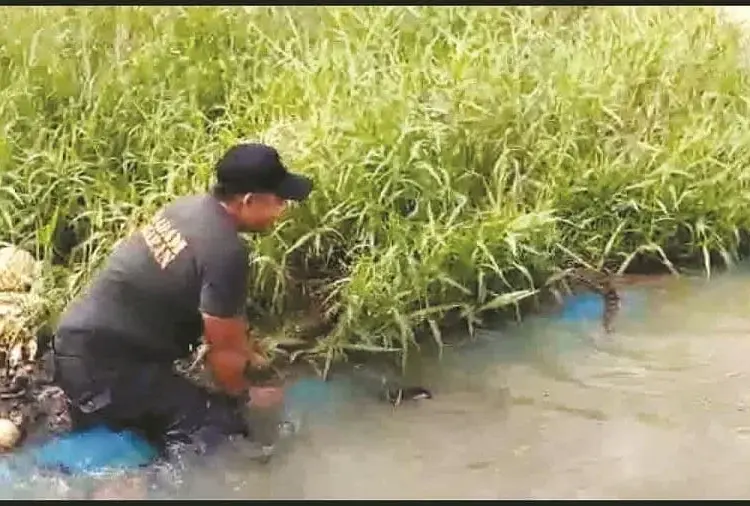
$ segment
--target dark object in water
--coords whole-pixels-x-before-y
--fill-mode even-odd
[[[426,388],[419,386],[411,386],[409,387],[386,388],[384,400],[394,405],[397,405],[406,400],[415,400],[432,399],[432,393]]]
[[[404,380],[395,371],[390,371],[390,374],[376,371],[361,364],[354,366],[351,372],[352,379],[364,389],[373,393],[377,399],[384,401],[396,406],[405,401],[413,401],[427,399],[432,399],[433,396],[431,391],[420,385],[406,384]]]

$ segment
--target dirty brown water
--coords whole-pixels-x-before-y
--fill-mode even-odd
[[[475,339],[445,351],[442,360],[427,356],[418,364],[423,381],[433,389],[434,398],[393,408],[350,390],[345,384],[333,385],[328,399],[304,411],[299,407],[291,414],[302,421],[299,433],[284,444],[276,458],[266,465],[251,464],[230,449],[186,470],[177,487],[150,490],[147,495],[154,498],[431,498],[749,498],[750,492],[744,466],[750,459],[750,273],[737,273],[712,279],[671,279],[631,286],[614,335],[603,335],[597,322],[571,323],[540,316],[516,327],[480,331]],[[0,492],[0,498],[75,496],[76,482],[30,476],[27,483]]]

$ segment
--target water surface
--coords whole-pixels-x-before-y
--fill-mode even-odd
[[[250,462],[229,449],[209,461],[188,468],[174,487],[149,490],[150,497],[219,498],[635,498],[741,498],[750,496],[750,485],[744,467],[750,457],[750,274],[732,274],[706,281],[680,279],[632,286],[614,336],[603,335],[597,322],[567,323],[551,317],[537,317],[519,326],[480,331],[474,340],[446,350],[441,361],[431,357],[420,360],[421,380],[433,389],[434,399],[392,408],[361,393],[345,382],[293,390],[293,416],[302,422],[300,432],[265,466]],[[79,483],[37,477],[0,492],[1,497],[49,497],[75,494]]]

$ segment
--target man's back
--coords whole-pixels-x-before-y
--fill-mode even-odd
[[[56,345],[60,354],[91,354],[104,358],[125,354],[148,360],[170,361],[186,354],[190,345],[196,344],[203,330],[199,307],[206,290],[213,290],[212,297],[217,298],[216,291],[227,291],[226,298],[236,300],[244,294],[236,293],[245,286],[247,275],[247,253],[235,226],[218,201],[209,195],[181,197],[160,211],[147,226],[121,243],[83,296],[72,304],[62,317],[58,328],[65,336],[63,342]],[[233,279],[230,287],[214,286],[224,279]]]

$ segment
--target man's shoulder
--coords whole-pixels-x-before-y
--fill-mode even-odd
[[[222,215],[221,210],[218,203],[208,195],[191,195],[179,197],[166,206],[158,213],[183,230],[197,232],[201,236],[206,235],[212,237],[219,235],[236,236],[236,232]]]
[[[176,198],[162,208],[161,212],[165,213],[182,212],[189,212],[204,213],[212,211],[213,203],[209,195],[205,194],[194,194],[190,195],[180,196]]]
[[[193,243],[203,254],[235,255],[239,253],[246,254],[246,246],[235,227],[228,218],[218,201],[208,194],[181,196],[165,207],[162,212],[165,217],[173,222],[175,226],[186,234],[188,241]]]

